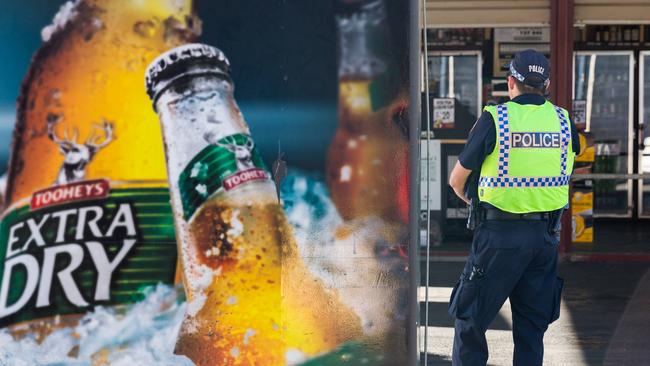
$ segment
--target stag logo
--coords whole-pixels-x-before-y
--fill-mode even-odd
[[[86,174],[85,169],[98,151],[110,143],[113,137],[113,126],[110,122],[103,120],[102,124],[94,124],[91,133],[83,144],[77,143],[78,131],[75,127],[72,133],[72,138],[69,138],[67,128],[64,132],[63,138],[58,137],[55,131],[55,127],[63,118],[55,115],[49,115],[47,119],[47,131],[49,139],[56,143],[59,147],[59,151],[64,155],[64,160],[56,180],[55,184],[65,184],[84,180]],[[96,128],[101,129],[104,134],[103,138],[96,134]]]
[[[250,137],[246,136],[246,141],[244,145],[238,145],[233,136],[227,136],[221,143],[215,135],[210,133],[203,136],[208,143],[224,148],[234,154],[238,171],[242,171],[251,169],[255,167],[252,157],[253,150],[255,145]]]

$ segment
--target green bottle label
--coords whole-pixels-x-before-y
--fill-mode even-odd
[[[214,194],[221,191],[228,191],[242,184],[252,181],[270,179],[270,175],[251,137],[245,134],[234,134],[218,140],[204,148],[188,163],[179,176],[179,187],[185,219],[189,220],[197,209],[210,197]]]
[[[384,354],[382,354],[381,350],[376,349],[360,342],[349,342],[344,344],[337,349],[331,352],[312,359],[301,364],[298,366],[322,366],[361,365],[388,366],[388,361]]]
[[[98,305],[115,305],[135,302],[143,298],[143,289],[160,283],[173,284],[175,275],[177,253],[172,211],[169,202],[169,192],[166,187],[120,188],[110,187],[108,181],[98,180],[55,186],[34,194],[30,204],[15,208],[6,212],[0,225],[0,327],[40,318],[86,312]]]

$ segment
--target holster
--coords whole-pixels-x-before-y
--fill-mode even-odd
[[[469,213],[467,223],[467,229],[471,230],[473,231],[480,223],[481,219],[479,202],[477,198],[471,198],[470,200]]]
[[[561,227],[561,221],[563,213],[565,210],[565,208],[562,208],[551,213],[550,218],[548,222],[548,230],[550,234],[555,236],[559,235],[559,234]]]

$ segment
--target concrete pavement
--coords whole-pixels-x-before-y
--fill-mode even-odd
[[[614,365],[621,366],[650,364],[650,263],[561,263],[559,269],[560,276],[566,280],[560,319],[551,325],[545,336],[545,365]],[[425,304],[424,287],[420,288],[421,312],[421,325],[425,325],[425,309],[429,310],[427,334],[427,365],[451,365],[450,356],[453,337],[453,320],[446,312],[449,295],[462,269],[463,263],[431,262],[429,276],[429,304]],[[510,307],[507,301],[487,333],[490,355],[488,365],[512,365],[512,344]],[[421,286],[425,285],[425,262],[421,264]],[[424,327],[421,327],[420,345],[424,351]]]

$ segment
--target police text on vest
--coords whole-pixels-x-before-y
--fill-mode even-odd
[[[536,132],[516,132],[511,134],[513,148],[560,148],[560,133]]]

